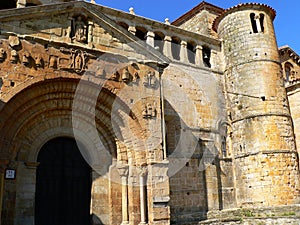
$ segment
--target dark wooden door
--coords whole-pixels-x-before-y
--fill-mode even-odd
[[[35,210],[35,225],[90,225],[90,210],[91,188],[91,170],[89,166],[83,158],[78,148],[75,140],[71,138],[60,137],[51,140],[44,145],[40,151],[38,157],[38,162],[40,162],[37,171],[36,189]]]

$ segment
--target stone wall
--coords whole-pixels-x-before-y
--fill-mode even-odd
[[[191,18],[179,26],[181,28],[190,31],[204,35],[209,36],[216,38],[218,37],[218,35],[212,28],[213,21],[215,20],[218,15],[213,13],[206,10],[202,10]]]

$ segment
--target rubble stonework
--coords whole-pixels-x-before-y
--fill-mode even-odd
[[[300,124],[298,112],[300,58],[288,45],[278,49],[273,26],[275,11],[268,6],[260,4],[241,4],[226,10],[205,2],[200,4],[170,24],[168,20],[162,23],[135,15],[133,8],[127,13],[82,1],[32,1],[20,0],[13,4],[1,3],[0,30],[0,187],[1,225],[16,225],[72,223],[88,224],[156,225],[181,224],[300,224],[299,141]],[[57,138],[76,141],[76,147],[56,142]],[[83,170],[90,171],[90,177],[82,177]],[[7,171],[15,172],[15,177],[6,176]],[[83,158],[74,158],[78,149]],[[46,151],[48,159],[42,158]],[[67,155],[70,149],[75,154]],[[83,218],[87,218],[85,222],[79,222]]]

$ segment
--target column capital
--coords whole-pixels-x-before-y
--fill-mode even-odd
[[[171,42],[172,40],[171,36],[165,36],[164,39],[164,41],[168,41]]]
[[[147,166],[138,166],[137,169],[138,174],[143,177],[144,176],[148,173],[148,169]]]
[[[127,177],[129,172],[129,166],[126,164],[117,164],[117,169],[121,177]]]
[[[201,45],[196,45],[195,48],[195,50],[202,50],[203,48],[203,46]]]
[[[185,47],[187,46],[187,42],[183,40],[180,42],[181,47],[182,46]]]
[[[153,37],[154,38],[155,37],[155,33],[151,31],[149,31],[146,33],[146,37]]]

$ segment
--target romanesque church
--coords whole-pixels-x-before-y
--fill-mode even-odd
[[[124,12],[99,5],[93,1],[51,0],[1,0],[0,5],[0,216],[2,225],[177,225],[281,224],[300,225],[300,183],[299,179],[300,127],[300,56],[288,46],[277,47],[273,24],[277,12],[268,5],[253,3],[240,4],[226,10],[205,1],[201,3],[174,21],[158,22],[135,14],[134,9]]]

